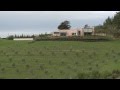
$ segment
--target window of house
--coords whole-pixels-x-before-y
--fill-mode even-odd
[[[75,36],[76,34],[77,33],[72,33],[72,36]]]
[[[78,31],[78,35],[80,35],[80,31]]]
[[[66,36],[68,34],[64,33],[60,33],[60,36]]]
[[[59,32],[54,32],[54,34],[59,34]]]

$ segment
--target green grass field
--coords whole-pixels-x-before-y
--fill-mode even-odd
[[[22,79],[52,79],[50,78],[59,79],[72,79],[83,78],[116,78],[120,76],[120,41],[118,40],[114,41],[100,42],[89,42],[69,41],[38,41],[34,42],[26,41],[18,41],[4,40],[0,40],[0,78],[3,79]]]

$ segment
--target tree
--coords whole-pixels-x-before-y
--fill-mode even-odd
[[[112,20],[109,16],[105,21],[103,25],[105,28],[110,27],[108,26],[112,25]]]
[[[119,37],[120,35],[120,12],[119,12],[115,14],[113,18],[108,17],[105,21],[103,25],[106,30],[107,28],[108,33],[114,36],[115,37]]]
[[[95,26],[95,33],[105,33],[105,31],[103,27],[103,25],[97,25],[99,26]]]
[[[35,36],[34,33],[31,37],[32,38],[36,37]]]
[[[24,38],[24,35],[22,33],[21,37]]]
[[[96,32],[98,28],[101,32],[106,32],[106,33],[115,37],[120,37],[120,12],[118,12],[114,15],[115,16],[111,18],[109,17],[106,19],[101,27],[98,26],[95,28]]]
[[[120,28],[120,12],[117,12],[114,17],[113,22],[114,25],[118,27],[116,28]]]
[[[88,28],[89,27],[87,23],[84,27],[84,28]]]
[[[111,35],[113,33],[111,32],[113,29],[112,30],[113,26],[113,22],[112,21],[113,19],[109,17],[104,21],[103,26],[103,28],[106,33],[107,34]]]
[[[58,27],[58,29],[63,30],[64,29],[68,29],[68,31],[71,27],[70,22],[66,20],[67,21],[62,22]]]
[[[17,37],[16,33],[14,37],[17,38]]]

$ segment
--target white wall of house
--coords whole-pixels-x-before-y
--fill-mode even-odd
[[[59,30],[52,32],[52,35],[55,36],[61,36],[60,33],[66,33],[66,36],[80,36],[84,36],[84,33],[89,32],[87,33],[92,33],[93,36],[94,34],[94,28],[87,29],[81,28],[80,29],[76,29],[64,30]],[[73,35],[74,32],[75,35]],[[79,34],[80,31],[80,35]],[[55,34],[55,32],[56,32],[56,33]],[[57,34],[57,32],[58,32],[58,33]]]

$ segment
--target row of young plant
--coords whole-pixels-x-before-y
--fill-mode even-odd
[[[108,71],[100,73],[99,71],[93,71],[86,73],[81,72],[77,74],[75,78],[78,79],[115,79],[119,78],[120,74],[120,70],[114,70],[111,72],[106,72]]]
[[[119,78],[120,74],[120,70],[116,70],[118,69],[114,70],[111,72],[106,72],[108,71],[104,72],[100,72],[96,70],[91,70],[88,72],[82,72],[76,73],[76,74],[75,78],[73,75],[71,78],[80,79],[114,79]],[[36,64],[38,65],[36,69],[37,70],[43,72],[43,73],[48,75],[48,77],[53,73],[49,72],[49,70],[47,70],[47,68],[43,65],[45,64]],[[38,73],[34,73],[33,70],[32,66],[29,64],[25,63],[26,61],[27,60],[23,59],[20,61],[24,62],[24,65],[22,66],[25,66],[27,72],[33,74],[34,75],[38,75],[39,77]],[[14,68],[15,72],[18,73],[22,73],[21,69],[19,69],[17,68],[17,64],[15,63],[11,63],[11,69],[12,68]],[[2,67],[1,63],[0,66],[0,72],[3,74],[7,73],[8,70],[6,69],[9,67]],[[64,75],[66,72],[67,71],[61,70],[58,72],[62,75]],[[61,61],[61,65],[64,65],[65,62],[63,61]],[[72,70],[72,67],[71,66],[67,66],[69,67],[67,68]],[[50,60],[48,64],[49,64],[53,65],[51,63],[53,62],[51,61]],[[13,62],[12,61],[11,57],[10,60],[9,58],[10,62]],[[53,75],[50,77],[52,78],[55,76]],[[79,63],[75,63],[76,65]],[[76,71],[75,68],[74,70]],[[37,61],[36,63],[38,63]]]
[[[120,73],[120,71],[119,70],[115,70],[111,73],[112,72],[102,73],[98,72],[100,71],[93,71],[92,67],[93,69],[93,65],[91,61],[91,63],[88,62],[88,65],[92,65],[87,69],[92,72],[86,73],[81,73],[83,72],[78,73],[76,77],[71,77],[74,78],[84,79],[89,78],[87,79],[91,78],[95,79],[104,78],[115,78],[119,77]],[[12,57],[8,59],[11,64],[11,67],[16,68],[15,71],[16,69],[16,73],[18,73],[22,71],[19,69],[17,69],[17,65],[18,64],[14,63],[14,59]],[[27,69],[27,70],[32,69],[32,67],[28,62],[27,60],[23,58],[22,60],[21,58],[21,62],[23,62],[25,66]],[[42,73],[43,71],[46,75],[47,74],[49,73],[48,69],[47,71],[44,65],[45,64],[40,64],[40,62],[38,66],[41,72],[42,69]],[[6,68],[4,67],[3,69],[1,63],[0,65],[1,69],[0,70],[3,74],[4,73],[6,72]],[[74,65],[79,66],[79,61],[77,61],[73,63]],[[60,64],[62,65],[66,65],[65,61],[61,61]],[[49,65],[52,65],[53,62],[50,60],[48,62]],[[35,63],[36,61],[36,66],[38,64],[39,60],[34,60]],[[98,68],[100,66],[97,64],[96,63],[95,68]],[[65,73],[65,71],[60,71],[60,75],[61,74]],[[72,69],[71,65],[70,67],[67,68]],[[36,72],[35,76],[37,74]],[[76,54],[77,56],[77,53]]]

